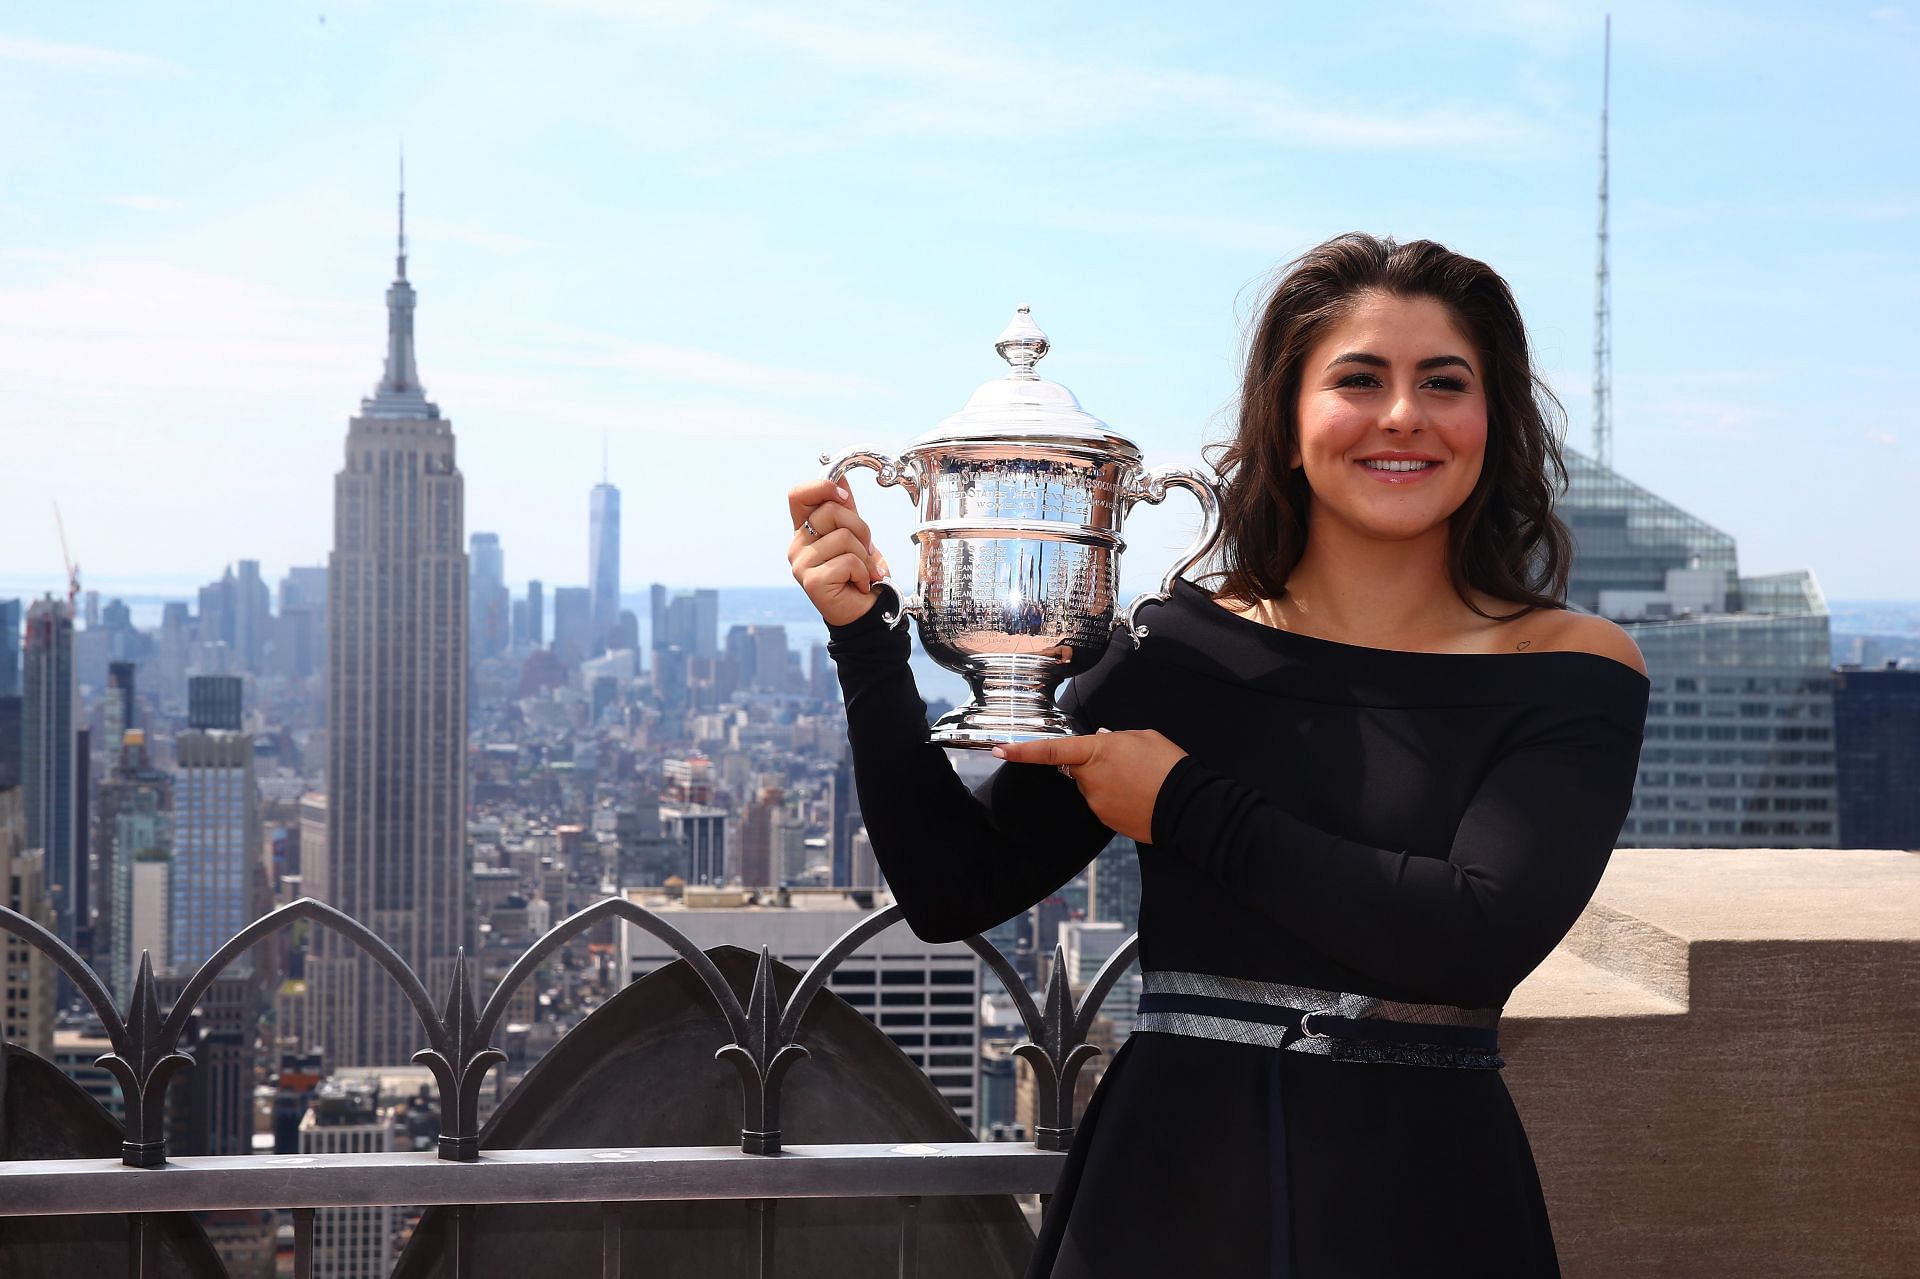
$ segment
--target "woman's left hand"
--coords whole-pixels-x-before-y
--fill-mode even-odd
[[[1100,731],[1093,735],[1038,740],[995,747],[993,754],[1013,762],[1062,766],[1078,787],[1094,814],[1112,830],[1143,844],[1150,843],[1152,816],[1159,789],[1174,765],[1187,753],[1155,730]]]

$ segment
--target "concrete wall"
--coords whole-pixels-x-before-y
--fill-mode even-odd
[[[1589,1276],[1902,1276],[1920,1273],[1920,854],[1835,850],[1625,850],[1618,852],[1593,902],[1559,950],[1514,994],[1501,1032],[1507,1079],[1533,1145],[1567,1279]]]

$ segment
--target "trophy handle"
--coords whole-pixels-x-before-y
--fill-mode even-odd
[[[918,504],[920,496],[920,484],[910,464],[890,455],[869,448],[854,448],[835,455],[822,454],[819,460],[826,469],[825,477],[839,484],[848,470],[863,468],[873,470],[881,487],[901,487],[913,503]],[[883,621],[891,628],[897,629],[909,614],[917,615],[921,604],[919,594],[901,596],[901,608],[896,612],[883,614]]]
[[[1180,467],[1160,467],[1141,475],[1121,494],[1127,510],[1138,500],[1156,505],[1163,501],[1169,488],[1183,488],[1193,493],[1202,508],[1203,526],[1199,535],[1183,557],[1165,575],[1158,590],[1138,595],[1116,619],[1116,625],[1125,628],[1136,646],[1148,633],[1147,626],[1134,622],[1138,611],[1146,603],[1164,603],[1169,599],[1176,579],[1195,567],[1211,553],[1221,533],[1220,492],[1217,482],[1192,469]]]

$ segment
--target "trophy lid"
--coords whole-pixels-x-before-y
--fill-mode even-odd
[[[911,449],[976,440],[1005,444],[1029,438],[1038,443],[1082,443],[1122,461],[1139,461],[1139,448],[1082,408],[1074,394],[1064,385],[1040,377],[1034,367],[1051,349],[1048,337],[1031,318],[1029,305],[1021,305],[995,343],[995,350],[1010,366],[1005,376],[980,384],[961,411],[949,417],[931,432],[914,441]]]

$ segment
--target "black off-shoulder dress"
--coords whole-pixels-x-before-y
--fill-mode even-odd
[[[1594,891],[1629,809],[1650,685],[1630,666],[1590,653],[1437,654],[1356,647],[1270,628],[1230,613],[1184,581],[1167,604],[1142,611],[1151,633],[1136,649],[1124,636],[1059,699],[1085,730],[1156,728],[1189,753],[1168,775],[1153,808],[1151,846],[1141,848],[1140,966],[1471,1008],[1497,1007],[1562,938]],[[1175,1034],[1136,1032],[1117,1053],[1085,1114],[1042,1228],[1029,1276],[1550,1276],[1558,1272],[1548,1217],[1528,1143],[1499,1071],[1351,1061]],[[1087,864],[1111,837],[1068,779],[1049,767],[1006,765],[972,794],[929,738],[902,631],[885,628],[878,608],[830,637],[847,704],[855,776],[874,852],[913,930],[927,939],[959,939],[991,927],[1050,894]]]

